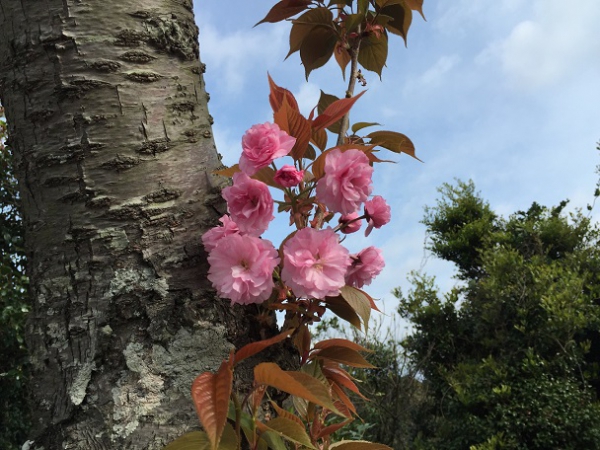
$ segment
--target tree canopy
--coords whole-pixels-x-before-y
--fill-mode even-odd
[[[440,449],[540,449],[559,448],[563,449],[600,448],[600,407],[598,403],[600,339],[600,254],[598,226],[581,212],[566,213],[567,201],[550,208],[534,203],[527,211],[519,211],[506,218],[498,216],[476,191],[473,182],[445,184],[440,188],[441,197],[435,206],[427,208],[423,222],[431,236],[430,250],[435,255],[456,265],[461,283],[447,294],[440,294],[433,278],[423,274],[413,274],[411,291],[405,296],[398,290],[400,314],[411,322],[414,332],[403,342],[414,363],[418,364],[433,400],[429,420],[419,426],[423,448]]]

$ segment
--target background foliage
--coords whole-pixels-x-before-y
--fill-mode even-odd
[[[6,126],[1,109],[0,130],[0,171],[3,175],[0,179],[0,448],[8,450],[19,448],[24,441],[27,428],[27,416],[25,404],[24,378],[24,369],[26,358],[26,351],[23,338],[25,317],[28,310],[26,299],[27,278],[24,274],[24,254],[22,244],[23,233],[21,220],[18,214],[18,193],[12,167],[13,158],[9,148],[4,144],[6,137]]]

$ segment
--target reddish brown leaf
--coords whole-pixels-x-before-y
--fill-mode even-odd
[[[362,320],[365,330],[367,329],[371,311],[371,306],[368,295],[359,289],[349,286],[344,286],[341,290],[341,295],[345,301],[349,304],[360,317]]]
[[[335,384],[331,386],[334,393],[335,393],[338,398],[346,408],[350,411],[355,414],[357,414],[356,409],[353,403],[343,390],[342,388]]]
[[[324,129],[320,129],[318,130],[313,130],[312,135],[311,142],[312,142],[322,151],[324,151],[327,145],[328,140],[326,131]]]
[[[358,395],[364,399],[367,399],[362,394],[356,384],[352,380],[349,374],[338,366],[334,368],[333,364],[338,364],[331,362],[326,362],[322,370],[327,379],[332,383],[334,383],[351,391]]]
[[[336,413],[339,413],[333,403],[330,395],[326,386],[318,380],[308,374],[292,371],[283,371],[276,363],[261,363],[254,368],[255,383],[265,384],[295,396],[299,397],[326,408]]]
[[[318,342],[314,345],[314,349],[324,349],[332,347],[344,347],[349,348],[356,351],[367,352],[371,352],[371,351],[356,343],[352,341],[346,339],[336,338],[326,340]]]
[[[393,449],[383,444],[374,443],[366,441],[356,440],[358,441],[349,441],[344,440],[331,444],[329,448],[331,450],[335,449],[336,450],[393,450]]]
[[[353,419],[347,419],[345,421],[330,425],[320,430],[315,439],[319,439],[330,435],[347,425],[353,421]]]
[[[265,349],[286,339],[295,329],[289,329],[275,336],[268,339],[262,340],[257,342],[253,342],[242,347],[234,354],[233,363],[236,364],[247,358],[251,357]]]
[[[296,100],[292,93],[289,90],[279,87],[268,74],[268,79],[270,88],[269,101],[271,106],[274,113],[278,111],[281,107],[283,103],[284,98],[286,99],[289,106],[299,112],[299,108]]]
[[[296,422],[301,425],[304,425],[302,421],[299,417],[292,413],[282,408],[276,403],[272,401],[271,400],[271,405],[274,409],[277,412],[278,416],[284,417],[290,420],[292,420]]]
[[[228,362],[224,360],[216,374],[206,372],[198,376],[194,381],[192,387],[192,397],[201,423],[211,442],[213,450],[217,449],[227,420],[227,416],[232,387],[233,376],[233,372]]]
[[[348,50],[344,44],[338,42],[334,50],[334,56],[342,72],[343,78],[345,81],[345,70],[347,66],[351,60],[351,56]]]
[[[353,367],[362,368],[372,368],[376,367],[371,364],[361,355],[356,350],[345,347],[338,346],[340,347],[333,346],[318,351],[312,354],[311,358],[316,359],[325,359],[333,361]]]
[[[254,174],[251,178],[262,182],[272,187],[283,190],[284,188],[273,180],[276,172],[272,168],[267,166],[260,169]]]
[[[317,106],[317,111],[320,115],[326,110],[328,106],[329,106],[340,99],[333,95],[325,93],[321,89],[320,97]],[[333,133],[338,134],[340,130],[341,124],[341,119],[327,126],[327,129]]]
[[[241,170],[238,165],[239,164],[236,164],[232,166],[231,167],[216,171],[213,172],[214,174],[226,177],[231,177],[236,173],[241,171]]]
[[[335,101],[325,108],[325,109],[313,122],[312,127],[316,130],[325,128],[342,118],[351,108],[354,104],[366,91],[364,91],[359,94],[350,98],[346,98]]]
[[[310,0],[282,0],[273,6],[264,18],[259,22],[255,26],[265,22],[274,23],[287,19],[305,10],[311,2]]]
[[[300,424],[293,420],[283,417],[277,417],[265,423],[257,421],[257,428],[262,432],[274,431],[281,437],[301,446],[315,449],[310,440],[310,438],[306,432],[304,424],[300,423]]]

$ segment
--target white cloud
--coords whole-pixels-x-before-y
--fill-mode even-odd
[[[260,76],[260,82],[264,81],[264,73],[271,68],[281,64],[281,55],[285,53],[287,42],[287,24],[278,24],[260,29],[250,29],[229,34],[221,33],[213,24],[207,23],[200,29],[201,59],[206,63],[209,71],[218,71],[219,75],[218,87],[230,95],[237,95],[257,81],[256,78]]]
[[[515,26],[507,38],[495,46],[499,54],[500,64],[510,83],[517,88],[543,88],[555,85],[582,70],[582,64],[599,66],[600,36],[600,2],[596,0],[581,0],[574,4],[566,5],[562,0],[536,0],[534,4],[533,17],[522,21]]]

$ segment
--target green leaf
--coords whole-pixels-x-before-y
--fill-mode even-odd
[[[321,7],[309,10],[294,21],[291,29],[289,41],[290,45],[290,49],[286,57],[286,59],[292,54],[300,50],[303,42],[316,26],[320,26],[329,28],[332,24],[333,16],[329,9]]]
[[[344,286],[341,290],[341,295],[344,299],[358,315],[362,320],[365,330],[367,329],[371,311],[371,304],[367,295],[362,291],[356,288],[349,286]]]
[[[332,27],[316,26],[311,31],[303,40],[300,49],[300,57],[305,69],[305,74],[307,81],[310,74],[313,70],[323,66],[328,62],[332,55],[339,38]]]
[[[193,431],[182,436],[178,438],[174,441],[168,444],[163,450],[210,450],[211,446],[210,441],[206,433],[199,431]]]
[[[260,436],[260,440],[264,440],[268,447],[274,450],[288,450],[286,445],[279,435],[279,434],[273,431],[264,431]]]
[[[353,125],[352,125],[351,129],[353,133],[357,133],[360,130],[368,127],[381,125],[379,123],[373,122],[358,122]]]
[[[277,417],[264,424],[257,424],[258,428],[265,431],[273,431],[285,439],[297,444],[313,449],[316,449],[312,444],[304,426],[294,421],[284,417]],[[262,428],[266,426],[266,429]]]
[[[386,29],[392,33],[402,36],[406,45],[407,41],[407,36],[412,20],[412,11],[404,4],[394,4],[381,9],[380,13],[394,18],[385,24]]]
[[[339,99],[339,98],[333,95],[328,94],[321,90],[321,92],[317,107],[317,109],[319,116],[324,112],[326,108]],[[341,119],[326,127],[327,129],[333,133],[339,133],[341,125]]]
[[[384,31],[378,38],[375,33],[371,33],[368,37],[362,40],[360,50],[358,56],[358,62],[367,70],[373,71],[381,77],[382,70],[386,63],[388,52],[388,40],[387,33]]]
[[[422,162],[419,158],[416,157],[415,151],[415,147],[411,140],[405,135],[401,133],[390,131],[376,131],[367,135],[366,137],[371,139],[371,143],[380,146],[396,153],[404,153]]]
[[[358,0],[358,11],[359,13],[364,15],[367,11],[369,6],[369,0]]]

